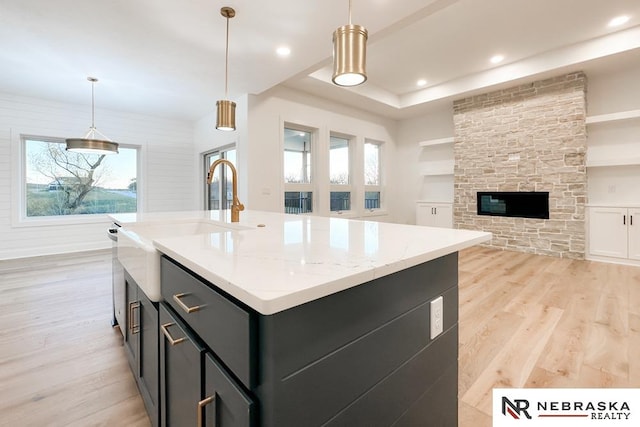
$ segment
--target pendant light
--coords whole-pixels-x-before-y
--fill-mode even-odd
[[[333,57],[334,63],[332,80],[334,84],[341,86],[355,86],[363,83],[367,80],[366,67],[366,44],[368,36],[368,32],[363,26],[351,24],[351,0],[349,0],[349,24],[339,27],[333,34]]]
[[[216,101],[217,110],[216,129],[226,131],[233,131],[236,129],[235,116],[236,103],[232,101],[228,100],[228,65],[229,43],[229,19],[234,17],[236,13],[234,9],[230,7],[223,7],[220,12],[222,16],[226,18],[226,40],[225,63],[225,99]]]
[[[91,115],[91,125],[87,134],[82,138],[72,138],[66,139],[66,150],[68,151],[91,154],[117,154],[119,144],[110,140],[96,129],[94,119],[95,115],[94,108],[94,86],[98,79],[93,77],[88,77],[87,80],[92,84]]]

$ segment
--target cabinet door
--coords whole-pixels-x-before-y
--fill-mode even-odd
[[[640,209],[628,209],[628,258],[636,260],[640,260]]]
[[[146,296],[143,291],[138,288],[139,314],[139,323],[138,372],[139,374],[138,383],[141,394],[151,421],[152,426],[159,426],[159,389],[160,385],[159,376],[159,334],[158,309]]]
[[[160,325],[161,335],[160,339],[161,413],[161,425],[174,427],[185,426],[196,426],[200,412],[198,404],[202,399],[201,377],[202,373],[201,365],[204,349],[191,335],[186,326],[162,303],[160,307]]]
[[[427,204],[416,204],[416,224],[423,226],[434,226],[435,222],[434,209],[433,205]]]
[[[622,258],[627,258],[627,224],[629,220],[626,208],[604,208],[594,207],[589,209],[589,248],[590,254],[595,255]]]
[[[199,406],[204,412],[203,416],[206,421],[206,426],[217,427],[249,427],[255,424],[255,416],[256,406],[253,401],[231,377],[227,374],[225,370],[213,357],[209,352],[205,356],[205,398],[200,402]]]
[[[124,346],[126,354],[130,367],[134,374],[134,377],[137,379],[139,375],[138,368],[138,344],[137,334],[139,330],[139,304],[137,296],[137,285],[126,272],[124,272],[125,288],[126,311],[125,315],[126,321],[122,327],[124,327]]]
[[[112,285],[114,312],[115,318],[121,332],[124,337],[127,324],[127,316],[126,286],[124,276],[124,270],[121,264],[114,255],[112,263]]]
[[[452,228],[453,226],[452,204],[438,203],[428,204],[418,203],[416,206],[416,225],[437,227]]]
[[[443,204],[444,205],[440,205],[434,206],[434,226],[438,227],[451,228],[453,227],[453,213],[452,206]]]

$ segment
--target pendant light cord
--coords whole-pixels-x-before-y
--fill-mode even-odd
[[[94,129],[95,129],[95,125],[94,116],[95,116],[94,109],[94,90],[95,82],[93,81],[91,81],[92,87],[92,117],[91,128]]]
[[[351,9],[352,2],[353,1],[349,0],[349,25],[352,25],[352,18],[351,13],[352,7]]]
[[[228,99],[228,65],[229,43],[229,16],[227,16],[226,19],[226,41],[225,62],[225,99]]]

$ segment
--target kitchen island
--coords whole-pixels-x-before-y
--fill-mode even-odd
[[[227,215],[209,211],[138,215],[134,214],[111,215],[125,231],[133,224],[203,221],[223,227],[215,232],[152,238],[153,244],[162,255],[160,297],[150,303],[158,307],[159,401],[151,406],[162,426],[201,421],[207,424],[260,426],[457,425],[457,340],[458,332],[457,251],[491,239],[489,233],[320,217],[251,211],[243,212],[239,223],[230,224]],[[144,330],[140,315],[132,321],[139,330]],[[183,404],[189,394],[195,402]],[[197,372],[186,372],[195,365]]]

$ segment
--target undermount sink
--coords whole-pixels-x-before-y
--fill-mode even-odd
[[[157,239],[204,234],[221,233],[241,229],[246,227],[222,225],[205,220],[189,220],[191,221],[151,222],[143,222],[126,225],[118,230],[117,255],[119,261],[151,301],[160,301],[160,262],[161,254],[154,246],[153,241]]]

